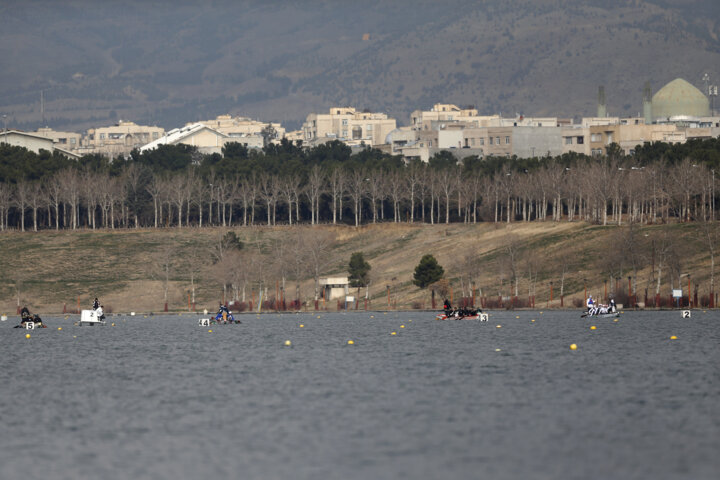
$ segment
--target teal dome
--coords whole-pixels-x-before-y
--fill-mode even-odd
[[[677,78],[666,85],[657,92],[652,98],[652,105],[653,117],[658,118],[666,118],[678,116],[682,116],[701,117],[710,115],[709,102],[708,98],[697,88],[682,78]]]

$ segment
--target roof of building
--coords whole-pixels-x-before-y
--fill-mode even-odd
[[[682,78],[677,78],[666,85],[657,92],[652,98],[653,117],[658,118],[667,118],[677,116],[707,116],[710,114],[709,109],[709,100],[700,90]]]
[[[202,123],[194,123],[181,128],[177,128],[169,131],[162,137],[141,147],[140,150],[142,152],[158,148],[157,146],[171,144],[170,145],[178,143],[182,140],[193,135],[202,130],[207,129],[222,137],[226,137],[228,136]]]
[[[36,133],[27,132],[18,130],[6,130],[1,132],[0,133],[2,135],[16,135],[30,137],[39,140],[48,142],[52,144],[54,139],[47,137],[43,136]]]

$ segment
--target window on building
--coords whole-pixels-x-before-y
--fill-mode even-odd
[[[373,129],[373,125],[371,124],[367,124],[366,126],[366,130],[367,132],[371,132]]]
[[[71,144],[74,145],[76,144],[76,138],[71,138],[70,141]]]
[[[480,145],[485,145],[485,140],[484,138],[480,138],[479,141],[480,141]]]
[[[471,145],[474,146],[476,145],[476,140],[477,139],[473,138],[471,140]]]
[[[155,140],[159,138],[159,133],[157,132],[153,132],[152,134],[152,138]]]
[[[500,137],[496,137],[495,139],[495,143],[496,145],[500,145]]]
[[[348,136],[348,132],[347,130],[343,130],[342,133],[342,138],[347,138]]]
[[[343,119],[342,121],[342,125],[345,126],[349,125],[348,124],[348,119]]]
[[[579,144],[584,144],[584,136],[578,136],[576,140],[576,143]]]
[[[510,144],[510,136],[506,136],[505,138],[505,142],[506,146],[508,144]]]
[[[362,129],[360,126],[356,126],[352,128],[352,139],[354,140],[358,140],[362,138]]]
[[[100,139],[103,140],[105,139],[105,134],[103,133],[100,134]]]
[[[428,143],[428,147],[432,147],[432,140],[429,140]]]
[[[592,133],[594,134],[591,134],[591,142],[597,142],[601,141],[601,134],[596,133]]]
[[[63,144],[67,144],[67,138],[59,138],[58,141],[58,143]]]
[[[565,137],[565,144],[567,145],[571,145],[572,143],[572,137]]]

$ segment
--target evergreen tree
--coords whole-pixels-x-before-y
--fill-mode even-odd
[[[350,286],[355,287],[367,286],[369,282],[369,272],[371,268],[370,264],[365,260],[362,252],[354,252],[351,256],[348,268]]]
[[[416,266],[414,274],[413,284],[421,288],[425,288],[441,279],[444,274],[444,270],[442,266],[440,266],[432,254],[425,254],[422,258],[419,264]]]

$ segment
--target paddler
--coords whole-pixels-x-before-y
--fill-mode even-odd
[[[229,311],[227,307],[221,303],[220,302],[219,307],[218,316],[220,316],[224,322],[227,322],[229,315]]]
[[[592,298],[592,295],[589,295],[587,301],[586,300],[587,311],[590,312],[594,307],[594,302]]]

